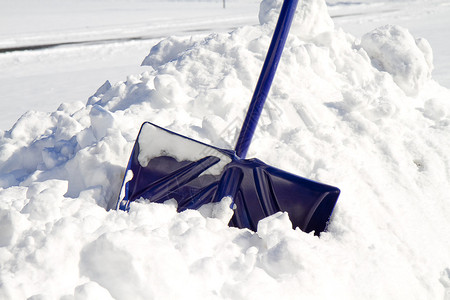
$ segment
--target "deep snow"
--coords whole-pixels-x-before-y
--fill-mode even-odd
[[[292,229],[288,217],[281,213],[261,221],[256,232],[226,227],[231,213],[227,200],[200,210],[177,213],[174,203],[158,204],[134,203],[129,213],[105,209],[118,195],[126,163],[141,123],[147,120],[193,138],[222,147],[232,148],[266,52],[281,1],[263,0],[259,17],[260,25],[244,26],[232,31],[204,35],[170,37],[159,42],[143,60],[146,72],[129,75],[125,81],[107,82],[86,102],[78,101],[62,104],[52,113],[32,111],[23,115],[9,131],[2,132],[0,138],[0,297],[6,299],[187,299],[299,299],[450,299],[450,234],[449,230],[450,146],[450,91],[433,80],[432,48],[427,41],[396,25],[384,25],[357,38],[335,25],[323,0],[304,0],[300,5],[258,129],[248,155],[302,176],[338,186],[342,193],[326,233],[319,237]]]

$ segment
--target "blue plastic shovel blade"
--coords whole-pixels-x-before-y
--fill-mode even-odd
[[[335,205],[340,192],[338,188],[306,179],[270,166],[257,159],[242,159],[235,155],[234,151],[214,147],[167,130],[151,123],[146,122],[142,126],[132,152],[119,199],[117,205],[117,209],[128,210],[131,202],[142,198],[154,202],[160,203],[174,198],[178,204],[178,211],[189,209],[197,209],[204,204],[218,201],[227,196],[233,199],[234,214],[229,225],[240,228],[246,228],[255,231],[260,220],[279,211],[287,211],[294,228],[298,227],[305,232],[313,231],[317,234],[324,231]]]

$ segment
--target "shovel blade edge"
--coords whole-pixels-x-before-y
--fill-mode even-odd
[[[241,159],[231,150],[217,148],[178,134],[148,122],[142,125],[133,149],[124,178],[120,194],[115,209],[128,210],[131,202],[141,199],[159,203],[172,199],[177,200],[179,212],[188,209],[197,209],[205,204],[218,201],[227,196],[232,197],[234,214],[228,225],[235,227],[256,231],[259,220],[280,211],[287,212],[294,228],[298,227],[305,232],[313,231],[317,234],[325,230],[340,193],[338,188],[304,178],[268,165],[257,159]]]

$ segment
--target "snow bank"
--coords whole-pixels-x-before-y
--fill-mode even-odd
[[[174,204],[133,203],[129,213],[104,209],[117,198],[125,167],[140,125],[147,120],[171,130],[220,147],[232,148],[265,56],[281,1],[266,0],[261,3],[260,26],[240,28],[227,34],[213,34],[205,38],[169,38],[153,48],[143,62],[148,70],[140,75],[130,75],[125,82],[106,83],[84,104],[80,102],[62,105],[53,113],[30,112],[22,116],[12,129],[0,135],[0,266],[0,298],[5,299],[90,299],[164,299],[168,298],[243,299],[299,298],[338,299],[439,299],[450,292],[449,230],[450,144],[449,92],[431,79],[432,53],[426,41],[416,39],[400,27],[386,26],[367,34],[361,41],[333,26],[323,1],[304,0],[300,5],[258,129],[248,155],[294,173],[340,187],[342,192],[327,232],[318,237],[292,229],[287,214],[279,213],[260,222],[256,232],[227,227],[231,211],[226,201],[195,211],[176,212]]]

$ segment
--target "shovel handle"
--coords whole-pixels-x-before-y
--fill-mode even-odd
[[[282,53],[297,6],[298,0],[285,0],[283,4],[266,58],[250,104],[235,148],[236,155],[243,159],[246,155],[259,120],[263,107],[271,86]]]

